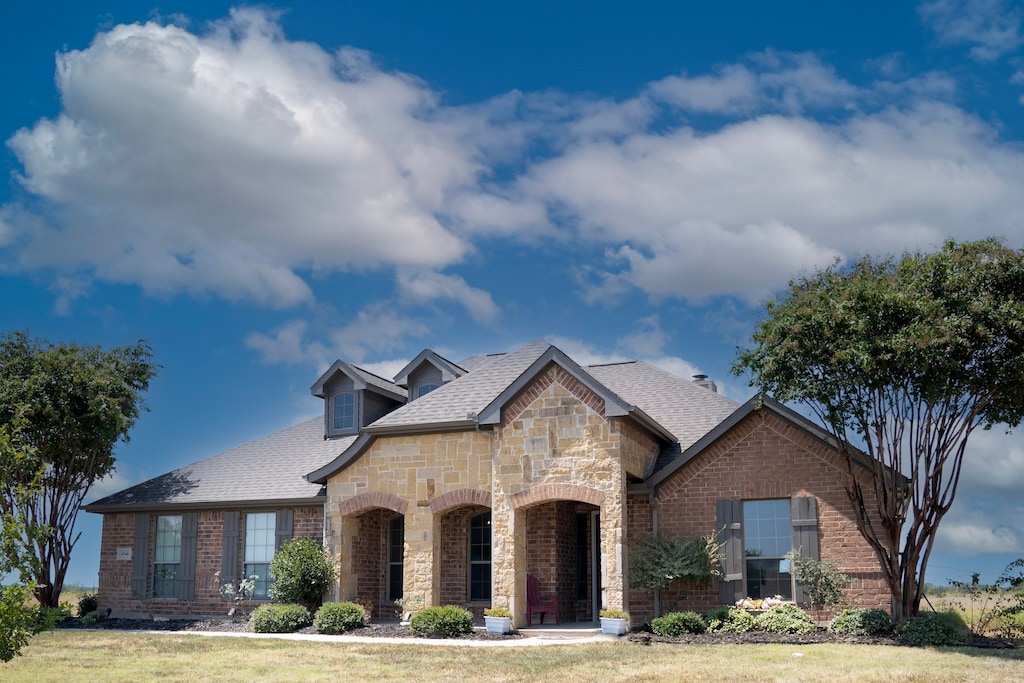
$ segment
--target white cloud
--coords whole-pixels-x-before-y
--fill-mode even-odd
[[[398,276],[398,294],[403,303],[408,302],[426,303],[441,299],[452,300],[462,305],[477,322],[488,323],[494,321],[500,310],[486,291],[469,286],[463,278],[430,271],[419,271],[417,272],[401,272]]]
[[[943,520],[939,528],[936,543],[937,547],[953,555],[969,556],[987,553],[1019,553],[1024,551],[1024,530],[994,523],[990,518],[968,516],[963,520],[949,517]]]
[[[328,351],[322,344],[306,342],[308,324],[301,320],[293,320],[278,328],[272,335],[256,332],[250,333],[245,340],[246,346],[256,351],[259,355],[262,362],[269,364],[289,364],[310,363],[319,367],[326,367],[332,360]]]
[[[987,499],[1003,499],[1011,501],[1019,500],[1021,491],[1024,490],[1024,435],[1017,433],[1007,434],[998,426],[988,431],[976,430],[969,438],[957,495],[985,497]]]
[[[4,222],[18,237],[20,266],[86,271],[105,281],[136,283],[152,294],[213,292],[232,300],[245,299],[272,306],[289,306],[312,298],[302,271],[333,271],[386,264],[441,266],[457,262],[469,247],[436,218],[449,196],[474,186],[481,167],[469,114],[440,110],[434,93],[423,83],[404,75],[380,72],[365,54],[346,49],[332,55],[312,44],[286,41],[271,15],[252,9],[235,11],[205,36],[154,23],[119,26],[98,35],[90,47],[58,54],[57,82],[64,109],[58,117],[19,131],[7,142],[25,168],[20,180],[25,189],[46,202],[46,213],[34,218],[17,206],[4,207]]]
[[[919,11],[924,21],[932,28],[940,42],[949,45],[970,44],[972,57],[981,61],[990,61],[1017,50],[1024,44],[1024,9],[1017,0],[930,0],[919,4]]]
[[[582,366],[622,363],[634,360],[641,360],[685,379],[691,379],[694,374],[702,374],[696,366],[682,358],[665,354],[660,347],[647,347],[651,354],[635,353],[630,350],[628,345],[638,337],[629,335],[618,343],[624,346],[623,351],[606,352],[596,348],[591,344],[581,340],[557,336],[551,336],[547,338],[550,343],[564,352]],[[637,322],[641,327],[650,329],[651,320],[645,319]]]

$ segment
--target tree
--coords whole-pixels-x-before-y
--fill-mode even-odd
[[[766,318],[754,329],[754,348],[742,350],[732,370],[752,373],[751,384],[783,401],[797,401],[809,407],[832,433],[847,464],[847,489],[861,533],[876,552],[892,595],[893,616],[896,620],[918,614],[927,564],[941,520],[954,501],[968,439],[974,430],[1000,424],[1016,427],[1024,416],[1024,254],[994,239],[970,243],[947,242],[937,253],[907,253],[897,260],[866,257],[847,267],[836,265],[791,282],[783,294],[767,303]]]
[[[31,528],[48,528],[51,532],[44,537],[21,535],[34,558],[35,594],[41,606],[57,607],[72,550],[81,535],[74,532],[78,511],[91,486],[114,470],[113,449],[118,442],[128,441],[130,430],[144,406],[142,396],[158,367],[151,362],[152,351],[145,342],[106,351],[98,347],[48,343],[29,339],[24,332],[14,332],[0,340],[0,426],[13,424],[18,418],[26,420],[20,436],[45,469],[37,490],[26,499],[18,499],[18,487],[29,483],[21,476],[4,480],[0,492],[0,513],[17,515]]]
[[[38,610],[29,606],[28,601],[36,589],[34,577],[36,573],[30,543],[45,536],[48,530],[32,526],[15,510],[1,513],[2,529],[0,533],[0,574],[8,583],[0,589],[0,661],[7,662],[17,656],[30,637],[45,627]],[[24,502],[36,492],[42,471],[33,453],[18,440],[16,430],[24,421],[17,421],[10,427],[0,424],[0,482],[10,489],[19,502]],[[13,483],[24,480],[29,483]]]

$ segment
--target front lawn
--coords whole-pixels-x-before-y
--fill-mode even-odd
[[[713,645],[641,644],[624,641],[608,643],[516,648],[339,643],[108,631],[55,631],[34,636],[21,657],[0,666],[0,679],[11,682],[126,681],[303,681],[332,679],[388,681],[543,681],[550,683],[573,681],[738,681],[761,680],[814,681],[982,681],[992,683],[1024,681],[1024,650],[935,649],[838,644],[796,645]]]

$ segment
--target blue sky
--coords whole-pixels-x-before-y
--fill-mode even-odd
[[[681,374],[708,373],[728,396],[743,401],[752,392],[727,371],[769,297],[797,273],[866,253],[890,253],[994,235],[1024,247],[1024,5],[1018,0],[932,0],[919,3],[562,3],[391,2],[235,6],[215,2],[18,4],[6,11],[0,50],[0,86],[8,93],[0,113],[0,329],[24,329],[41,338],[110,346],[148,339],[162,368],[130,443],[119,447],[117,476],[95,488],[89,500],[300,421],[321,409],[307,389],[336,357],[390,376],[425,346],[455,360],[545,337],[584,363],[641,357]],[[974,436],[958,500],[944,524],[928,578],[938,584],[982,571],[988,579],[1024,551],[1024,440],[996,431]],[[94,585],[98,566],[99,516],[85,514],[68,581]]]

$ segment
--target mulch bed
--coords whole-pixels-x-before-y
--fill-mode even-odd
[[[892,636],[840,636],[821,630],[808,635],[768,633],[764,632],[692,634],[671,638],[659,636],[649,632],[633,632],[624,637],[629,641],[645,645],[656,643],[695,644],[759,644],[776,643],[798,645],[825,643],[840,643],[899,646],[899,642]],[[193,632],[244,632],[248,630],[247,621],[239,619],[141,619],[107,618],[91,624],[83,624],[80,618],[70,618],[57,625],[61,629],[77,629],[86,628],[110,630],[131,630]],[[407,625],[395,623],[375,623],[351,632],[350,635],[401,638],[418,638]],[[1017,646],[1013,641],[976,637],[962,645],[973,647],[995,649],[1013,649]],[[489,633],[481,629],[475,629],[472,633],[457,638],[463,640],[505,640],[525,637],[523,633],[501,634]],[[308,634],[317,634],[315,627],[311,626],[297,632]]]

